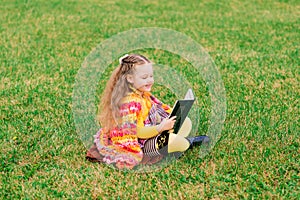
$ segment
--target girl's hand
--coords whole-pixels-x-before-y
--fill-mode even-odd
[[[157,130],[159,131],[157,132],[162,132],[166,130],[169,130],[173,128],[176,121],[176,116],[174,116],[172,117],[167,119],[163,119],[163,121],[159,124]]]

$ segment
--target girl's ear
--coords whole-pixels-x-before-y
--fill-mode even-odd
[[[129,74],[128,74],[126,78],[129,83],[133,84],[133,76]]]

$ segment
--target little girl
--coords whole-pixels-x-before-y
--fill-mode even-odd
[[[175,122],[175,117],[167,118],[171,112],[171,108],[167,105],[162,103],[150,93],[154,83],[153,74],[153,68],[151,63],[146,57],[136,54],[131,54],[120,58],[120,64],[114,71],[107,84],[102,97],[100,105],[100,122],[102,127],[95,136],[94,145],[87,153],[87,158],[91,160],[95,160],[115,165],[118,169],[126,168],[131,169],[141,163],[146,163],[150,160],[159,160],[170,153],[186,151],[192,144],[206,142],[210,141],[207,136],[199,136],[186,138],[191,130],[191,121],[187,118],[179,132],[175,134],[171,132]]]

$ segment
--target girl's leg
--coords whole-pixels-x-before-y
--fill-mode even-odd
[[[190,144],[189,140],[182,136],[177,134],[169,133],[165,132],[155,137],[148,139],[145,143],[143,149],[144,154],[150,157],[153,157],[161,155],[168,155],[168,153],[179,152],[183,152],[187,150],[190,146]]]
[[[190,144],[208,144],[210,142],[210,138],[208,136],[204,135],[196,136],[192,137],[188,137],[192,129],[192,124],[191,120],[187,117],[183,123],[180,129],[177,134],[177,135],[182,136],[188,140]]]
[[[176,134],[170,133],[165,132],[155,137],[148,139],[147,140],[144,145],[143,150],[145,156],[153,157],[162,155],[167,156],[169,152],[170,153],[179,152],[183,152],[187,150],[191,145],[192,144],[197,144],[208,143],[209,141],[209,137],[205,136],[198,136],[186,138],[184,136]]]
[[[188,140],[184,137],[180,135],[171,133],[169,134],[168,147],[168,153],[179,152],[183,152],[187,150],[190,146],[190,144]]]
[[[190,133],[192,129],[192,123],[190,119],[191,118],[186,117],[186,118],[178,132],[177,135],[180,135],[184,137],[187,137]]]

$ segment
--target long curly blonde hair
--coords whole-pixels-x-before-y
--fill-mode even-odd
[[[121,100],[130,92],[132,91],[130,84],[127,80],[127,75],[133,74],[134,70],[136,66],[151,63],[147,58],[141,55],[137,54],[130,54],[120,59],[120,64],[113,72],[109,80],[106,85],[99,106],[99,120],[102,127],[105,127],[106,130],[109,130],[114,127],[116,123],[115,119],[118,117],[121,104]]]

